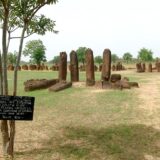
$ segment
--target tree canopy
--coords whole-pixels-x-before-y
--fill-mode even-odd
[[[123,54],[123,60],[128,63],[129,62],[131,62],[133,57],[131,53],[127,52]]]
[[[152,61],[153,59],[153,52],[152,51],[145,48],[142,48],[138,53],[138,59],[142,61]]]
[[[78,61],[82,63],[83,63],[84,66],[85,60],[85,55],[87,48],[85,47],[79,47],[76,51],[77,53]]]
[[[94,59],[97,64],[98,62],[99,66],[102,62],[102,56],[96,56]]]
[[[53,60],[50,61],[53,63],[58,64],[60,59],[60,56],[54,56]]]
[[[113,54],[112,53],[111,58],[112,63],[114,63],[120,58],[116,55],[118,54]]]
[[[23,51],[24,56],[30,56],[30,61],[37,64],[38,65],[42,64],[41,63],[41,62],[45,62],[46,61],[45,52],[46,49],[41,40],[30,40],[32,41],[28,41],[26,45],[24,50]]]
[[[16,63],[17,56],[17,52],[15,50],[14,53],[10,52],[9,52],[7,56],[7,60],[8,64],[12,64],[15,65]]]

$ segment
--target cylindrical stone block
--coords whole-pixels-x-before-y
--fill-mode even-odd
[[[89,86],[93,86],[95,83],[95,79],[94,68],[94,64],[93,51],[91,49],[87,49],[85,56],[86,64],[86,85]]]

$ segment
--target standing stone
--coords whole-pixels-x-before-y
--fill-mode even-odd
[[[157,65],[157,72],[160,72],[160,62],[158,62]]]
[[[61,52],[60,54],[59,69],[59,81],[66,81],[67,73],[67,56],[66,52]]]
[[[95,83],[94,66],[94,64],[93,51],[91,49],[87,49],[85,57],[86,63],[86,85],[89,86],[93,86]]]
[[[152,72],[152,63],[149,63],[148,66],[148,72]]]
[[[159,62],[158,61],[157,59],[155,63],[155,67],[157,70],[157,66]]]
[[[142,65],[142,71],[145,72],[146,70],[146,66],[144,62]]]
[[[74,82],[78,82],[79,80],[79,73],[78,62],[77,53],[75,51],[71,51],[70,56],[70,69],[71,81]]]
[[[105,81],[109,81],[110,80],[111,68],[111,51],[109,49],[105,49],[103,53],[103,57],[102,72],[102,80]]]

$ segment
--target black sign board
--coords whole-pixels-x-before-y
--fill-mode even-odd
[[[34,103],[35,99],[34,97],[20,96],[0,96],[0,120],[33,120]]]

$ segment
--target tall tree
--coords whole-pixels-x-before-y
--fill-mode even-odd
[[[17,52],[15,50],[14,53],[9,52],[7,56],[7,60],[8,64],[11,64],[15,65],[16,63],[17,56]]]
[[[118,58],[117,54],[113,54],[112,53],[111,58],[112,63],[116,63],[114,62],[118,61],[119,57]]]
[[[53,60],[50,61],[53,63],[58,64],[60,60],[60,56],[54,56]]]
[[[131,62],[133,57],[131,53],[127,52],[128,53],[124,53],[123,58],[124,61],[128,63],[129,62]]]
[[[152,51],[145,48],[142,48],[138,53],[138,59],[144,61],[152,61],[153,59],[153,52]]]
[[[2,24],[2,66],[2,75],[3,79],[2,80],[3,88],[1,88],[1,94],[6,95],[7,97],[8,93],[8,86],[7,69],[7,33],[9,17],[10,12],[11,2],[10,0],[6,1],[7,0],[0,0],[0,17]],[[3,146],[3,153],[4,155],[11,154],[10,149],[11,151],[11,147],[7,147],[9,146],[10,134],[14,135],[10,132],[9,134],[9,129],[8,122],[6,120],[2,120],[1,123],[2,142]],[[10,128],[14,128],[14,125],[13,127]]]
[[[32,23],[36,18],[36,14],[40,9],[46,5],[52,4],[57,2],[57,0],[28,0],[30,1],[24,0],[0,0],[0,19],[2,22],[2,69],[3,75],[2,73],[3,79],[3,95],[8,95],[8,91],[7,70],[7,54],[9,43],[11,37],[10,33],[17,29],[17,28],[21,28],[21,35],[17,37],[20,38],[20,43],[19,48],[16,65],[14,73],[14,88],[13,95],[17,95],[17,77],[18,67],[20,62],[23,45],[23,41],[25,37],[28,37],[32,32],[41,34],[46,32],[48,30],[53,31],[54,26],[52,21],[52,25],[50,29],[44,27],[47,23],[43,21],[39,21],[39,22],[43,22],[38,25],[41,26],[44,31],[44,32],[41,33],[41,29],[36,30],[37,26],[33,27],[31,27],[38,23]],[[1,123],[2,140],[3,144],[3,154],[5,155],[9,155],[13,158],[14,135],[15,133],[15,122],[13,121],[9,121],[9,124],[7,121],[3,120]],[[43,18],[45,17],[41,16],[43,20]],[[7,37],[7,32],[8,33],[8,38]]]
[[[87,48],[85,47],[79,47],[76,51],[78,57],[78,61],[82,63],[84,66],[85,62],[85,54],[87,50]]]
[[[45,52],[46,49],[41,40],[30,40],[32,41],[28,41],[23,52],[24,56],[30,56],[30,61],[37,64],[38,65],[42,64],[41,63],[41,62],[45,62],[46,61]]]
[[[102,62],[102,56],[97,56],[94,58],[96,60],[94,61],[100,65]]]

